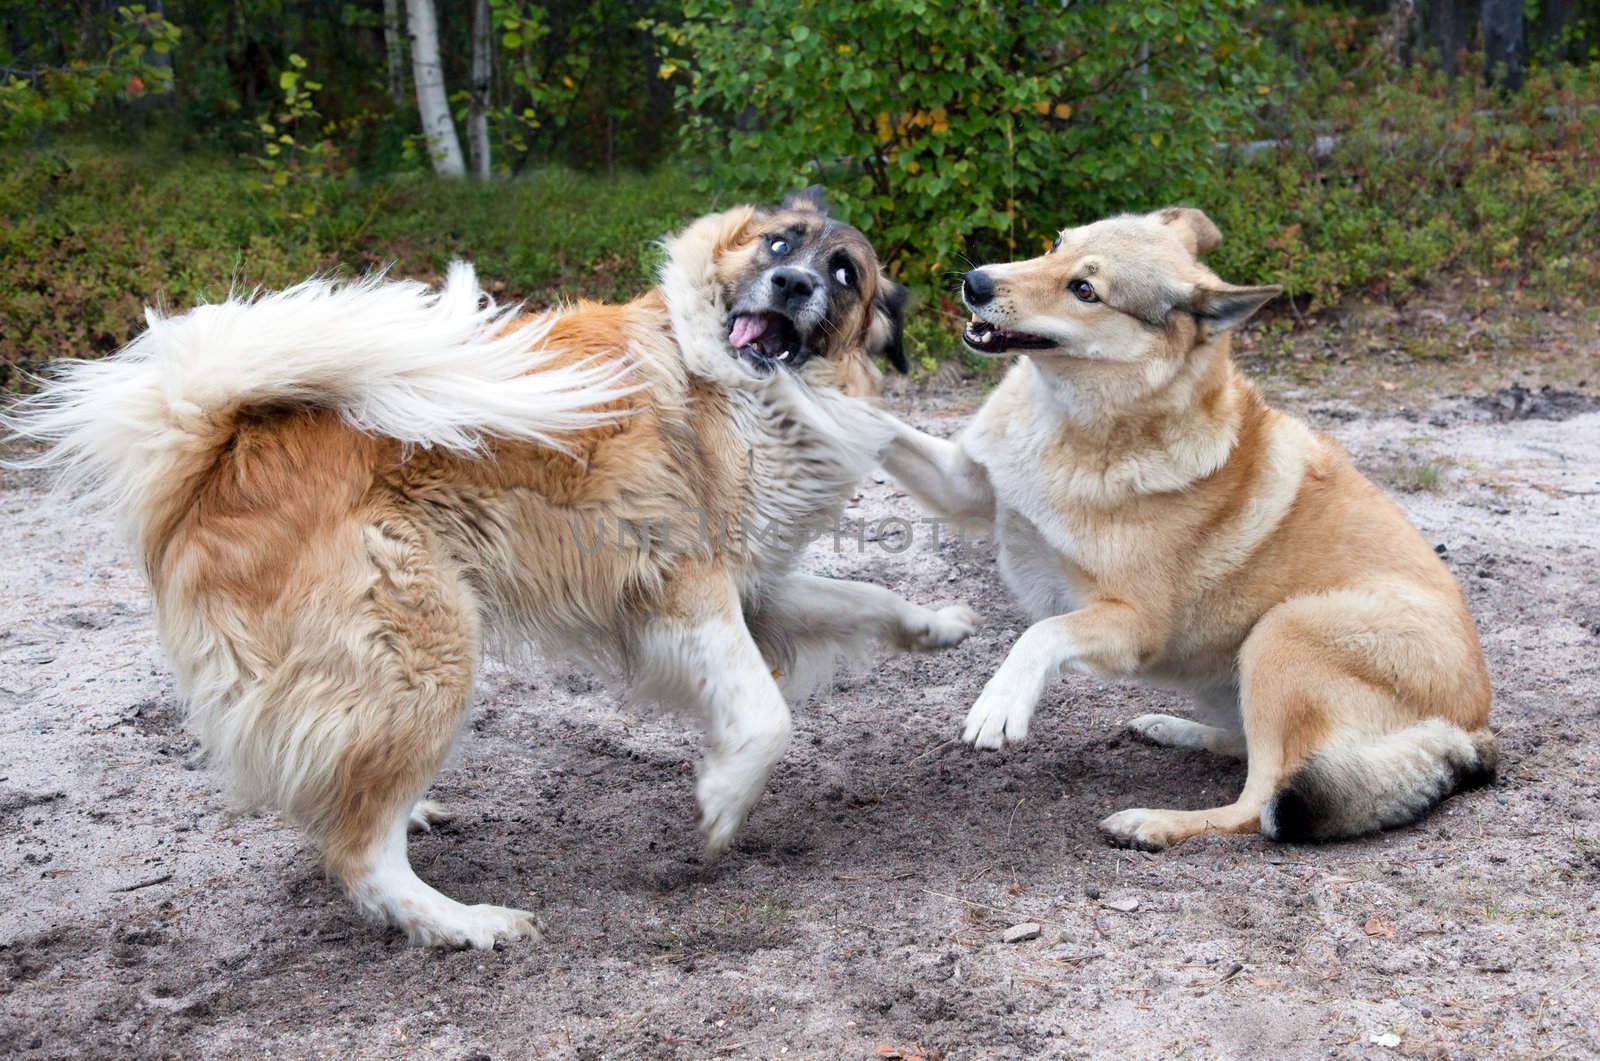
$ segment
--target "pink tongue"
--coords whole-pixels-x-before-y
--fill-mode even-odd
[[[768,329],[768,321],[765,315],[741,315],[736,317],[729,338],[730,345],[736,349],[743,347],[764,336]]]

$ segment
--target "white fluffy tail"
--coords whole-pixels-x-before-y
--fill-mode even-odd
[[[1487,727],[1470,733],[1446,720],[1430,719],[1380,737],[1334,741],[1318,749],[1272,799],[1261,815],[1261,830],[1269,839],[1286,842],[1318,841],[1357,836],[1415,822],[1453,792],[1487,783],[1493,778],[1497,760],[1496,741]]]
[[[14,434],[46,444],[45,452],[13,462],[15,466],[57,469],[61,486],[115,512],[135,534],[147,526],[153,512],[228,436],[235,413],[250,406],[295,404],[334,409],[356,429],[419,446],[474,452],[489,438],[521,439],[562,450],[562,435],[617,417],[595,408],[637,388],[624,381],[625,358],[561,365],[544,345],[553,313],[513,327],[518,306],[497,307],[481,290],[470,265],[456,262],[438,293],[417,282],[385,281],[381,275],[343,284],[316,278],[276,294],[236,297],[171,318],[147,309],[148,330],[112,358],[62,363],[40,392],[19,402],[2,421]]]

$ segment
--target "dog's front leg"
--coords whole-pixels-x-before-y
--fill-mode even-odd
[[[879,416],[895,425],[895,435],[879,456],[882,467],[924,507],[940,516],[976,526],[988,526],[994,520],[995,496],[986,470],[969,456],[959,443],[941,439],[917,430],[880,411]]]
[[[733,581],[722,573],[710,572],[677,577],[663,608],[644,626],[635,642],[638,676],[646,689],[666,702],[697,711],[705,719],[707,746],[696,788],[708,861],[723,853],[763,791],[772,770],[788,744],[791,732],[790,709],[747,628]]]
[[[1068,614],[1039,621],[1023,633],[968,713],[962,740],[979,748],[996,749],[1025,740],[1033,713],[1048,681],[1069,669],[1117,676],[1135,674],[1151,640],[1149,619],[1129,605],[1119,602],[1095,602]]]

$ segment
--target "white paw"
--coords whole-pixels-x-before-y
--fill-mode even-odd
[[[916,651],[935,651],[949,648],[961,643],[974,632],[980,621],[979,616],[971,609],[963,605],[951,605],[934,610],[923,610],[917,619],[907,625],[906,634],[909,648]]]
[[[1169,846],[1170,841],[1165,831],[1159,824],[1160,812],[1142,808],[1132,808],[1111,815],[1099,822],[1099,828],[1109,842],[1115,845],[1149,851],[1159,851]]]
[[[395,921],[416,946],[491,949],[498,943],[524,938],[536,941],[542,938],[539,923],[534,914],[527,911],[485,904],[467,906],[447,899],[442,903],[428,903],[419,908],[409,908],[412,904],[403,904]]]
[[[1181,721],[1169,715],[1153,713],[1139,716],[1128,721],[1125,726],[1131,733],[1152,743],[1165,746],[1173,746],[1178,743],[1177,728],[1174,724]]]
[[[408,832],[431,832],[434,826],[452,821],[455,817],[454,813],[437,802],[429,800],[420,800],[413,807],[408,818]]]
[[[740,777],[737,771],[707,767],[697,784],[696,794],[701,811],[699,826],[705,837],[704,857],[707,862],[715,861],[729,848],[736,834],[764,790],[766,778],[766,771],[756,778]]]
[[[1020,744],[1026,739],[1038,692],[1012,680],[1003,667],[1001,671],[991,678],[967,715],[962,740],[978,749],[999,749],[1009,744]]]

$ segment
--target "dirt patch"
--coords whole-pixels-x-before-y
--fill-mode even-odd
[[[1559,421],[1587,413],[1600,411],[1600,396],[1556,389],[1546,386],[1534,390],[1515,384],[1488,395],[1471,397],[1467,400],[1475,408],[1483,411],[1497,421],[1540,419]]]
[[[1600,548],[1600,413],[1496,420],[1470,402],[1418,402],[1406,413],[1376,416],[1339,389],[1306,388],[1295,401],[1372,472],[1404,460],[1436,462],[1437,481],[1397,498],[1461,578],[1479,622],[1496,684],[1505,773],[1495,786],[1454,799],[1419,826],[1328,848],[1275,846],[1254,837],[1203,837],[1156,856],[1104,847],[1093,823],[1123,806],[1208,806],[1230,799],[1244,779],[1239,764],[1133,742],[1120,723],[1143,712],[1185,710],[1172,693],[1070,677],[1051,688],[1026,748],[978,755],[954,741],[965,711],[1025,624],[997,579],[987,543],[869,542],[817,543],[810,568],[888,584],[918,601],[967,600],[987,618],[972,642],[943,656],[896,656],[842,677],[797,715],[797,738],[732,854],[709,871],[700,866],[691,791],[697,740],[685,721],[643,715],[567,665],[486,669],[472,723],[434,791],[460,818],[413,845],[419,873],[459,899],[533,906],[549,925],[547,941],[488,953],[423,952],[355,918],[298,836],[269,818],[236,815],[199,762],[155,641],[144,586],[107,524],[68,515],[27,481],[0,490],[0,530],[12,554],[0,576],[0,1055],[20,1057],[812,1057],[1273,1056],[1550,1057],[1600,1053],[1595,1021],[1600,815],[1600,621],[1592,592]],[[900,409],[942,435],[955,431],[982,395],[971,388],[899,398]],[[849,515],[868,523],[920,515],[890,484],[868,483]],[[1007,944],[1007,928],[1038,923],[1039,936]]]

